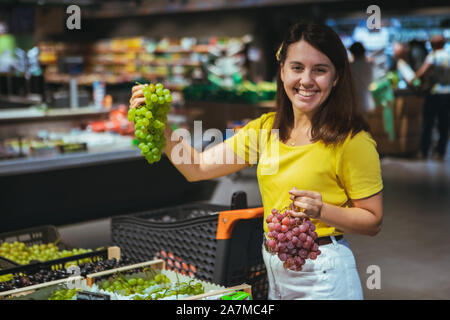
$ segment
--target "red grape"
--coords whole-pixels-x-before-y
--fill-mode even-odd
[[[272,223],[268,223],[268,226],[267,224],[269,231],[274,231],[275,229],[275,224],[271,222]]]
[[[282,232],[282,225],[279,223],[275,223],[275,230],[278,232]]]
[[[298,237],[300,241],[305,242],[307,238],[307,235],[305,233],[301,233]]]
[[[283,233],[279,233],[277,239],[281,242],[285,241],[286,239],[286,235]]]

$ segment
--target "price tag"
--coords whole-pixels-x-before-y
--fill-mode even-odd
[[[110,300],[110,295],[98,293],[89,292],[85,291],[79,291],[81,292],[77,292],[77,300]]]

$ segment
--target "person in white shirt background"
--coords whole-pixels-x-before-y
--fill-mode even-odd
[[[433,157],[440,161],[444,160],[448,143],[450,122],[450,53],[444,49],[445,43],[445,38],[441,35],[436,35],[431,38],[430,42],[432,50],[427,56],[424,63],[414,74],[418,79],[427,76],[431,82],[430,89],[425,98],[423,110],[421,140],[421,152],[420,157],[426,159],[432,146],[432,133],[435,120],[437,120],[439,135],[439,139],[433,151]]]

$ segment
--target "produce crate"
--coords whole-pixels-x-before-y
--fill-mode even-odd
[[[56,243],[59,249],[63,250],[65,249],[69,250],[74,248],[68,244],[63,242],[56,227],[49,225],[45,225],[43,226],[35,227],[21,230],[2,233],[0,235],[0,245],[5,242],[12,242],[16,241],[23,242],[28,246],[52,243]]]
[[[229,287],[245,283],[251,284],[254,299],[266,299],[268,290],[267,274],[262,256],[261,247],[263,239],[263,208],[242,209],[243,205],[236,205],[236,201],[242,198],[242,193],[233,195],[232,210],[225,206],[218,206],[202,203],[195,203],[134,214],[113,217],[111,225],[113,243],[121,247],[123,255],[136,262],[154,259],[163,259],[166,263],[166,268],[206,281]]]
[[[47,300],[52,294],[56,290],[67,287],[69,283],[77,287],[75,288],[84,292],[97,294],[99,293],[106,294],[100,291],[93,285],[117,273],[121,273],[126,279],[137,276],[139,277],[144,276],[143,269],[151,268],[156,273],[161,273],[169,277],[172,283],[181,282],[187,282],[193,279],[187,276],[179,275],[172,271],[164,270],[165,261],[158,259],[123,267],[87,275],[85,278],[81,277],[72,277],[72,278],[39,285],[32,288],[24,288],[15,290],[2,295],[10,299],[19,300]],[[218,299],[222,296],[238,291],[242,291],[251,294],[251,286],[244,284],[228,288],[223,287],[212,283],[202,282],[205,290],[205,293],[194,296],[182,297],[182,300]],[[115,294],[111,294],[111,298],[114,298]],[[78,281],[77,285],[74,281]]]
[[[107,249],[103,249],[77,255],[41,262],[35,262],[25,265],[20,265],[3,257],[0,260],[0,275],[25,273],[26,274],[37,272],[40,270],[51,270],[62,269],[67,262],[76,262],[78,265],[81,260],[88,258],[92,259],[94,261],[105,259],[108,255]],[[60,235],[55,226],[48,225],[36,227],[17,231],[2,233],[0,235],[0,243],[19,241],[24,243],[28,246],[52,243],[55,243],[60,250],[70,250],[74,248],[62,240]]]
[[[0,256],[0,271],[4,269],[8,269],[11,268],[18,266],[18,264],[13,261],[10,260],[6,258]]]
[[[118,260],[120,259],[120,248],[114,246],[106,249],[88,253],[45,262],[30,265],[16,266],[0,272],[0,275],[11,273],[15,274],[24,273],[31,273],[37,270],[48,270],[56,268],[62,268],[66,262],[72,262],[78,259],[92,258],[93,260],[102,259],[110,259],[114,258]],[[67,278],[61,279],[19,288],[12,290],[0,292],[0,298],[6,297],[26,295],[34,292],[40,289],[67,283],[71,281],[83,279],[86,277],[82,275],[74,275]]]

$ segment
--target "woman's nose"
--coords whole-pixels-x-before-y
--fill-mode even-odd
[[[306,70],[301,75],[300,81],[300,85],[305,88],[308,88],[313,86],[314,84],[313,78],[311,76],[310,72]]]

